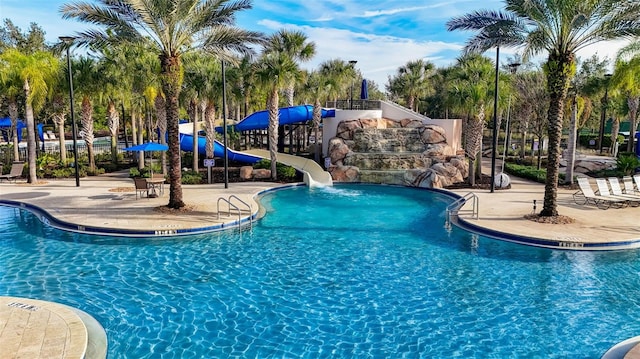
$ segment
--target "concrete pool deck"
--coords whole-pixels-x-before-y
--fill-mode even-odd
[[[209,185],[183,185],[183,197],[190,210],[172,213],[158,209],[168,203],[168,187],[163,196],[156,198],[141,198],[136,200],[133,181],[127,177],[127,173],[120,172],[93,177],[80,178],[80,187],[75,187],[75,179],[47,180],[40,184],[26,184],[24,180],[14,183],[0,182],[0,203],[27,209],[37,214],[45,223],[79,232],[134,236],[166,236],[197,233],[237,227],[238,215],[227,216],[227,207],[221,204],[222,217],[218,219],[217,204],[219,199],[234,195],[251,205],[251,211],[247,208],[240,208],[243,222],[258,215],[257,194],[278,188],[281,184],[265,182],[230,183],[228,190],[220,183]],[[473,190],[479,201],[479,220],[461,214],[459,224],[463,227],[482,234],[521,243],[552,248],[590,250],[630,249],[640,247],[640,207],[613,208],[606,210],[575,204],[572,195],[576,190],[559,189],[558,194],[559,213],[572,218],[576,221],[570,224],[549,224],[533,222],[523,217],[533,212],[533,199],[537,202],[537,213],[542,207],[544,188],[542,184],[511,177],[511,189],[496,190],[493,194],[486,190]],[[466,195],[470,189],[450,190],[458,196]]]

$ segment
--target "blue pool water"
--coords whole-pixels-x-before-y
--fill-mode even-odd
[[[444,230],[444,210],[451,199],[430,191],[384,186],[342,186],[328,189],[293,188],[266,195],[261,201],[269,213],[249,231],[234,231],[170,239],[121,239],[73,234],[44,227],[35,216],[20,210],[0,206],[0,294],[54,301],[77,307],[98,319],[107,330],[110,358],[207,358],[238,357],[427,358],[458,357],[497,358],[516,357],[539,358],[598,358],[615,342],[640,334],[639,312],[640,264],[639,251],[602,252],[557,251],[516,245],[476,236],[458,229]]]

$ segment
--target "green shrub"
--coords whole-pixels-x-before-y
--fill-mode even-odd
[[[202,174],[198,172],[192,171],[186,171],[182,173],[182,184],[200,184],[204,182],[204,179]]]
[[[141,177],[141,173],[139,169],[137,167],[133,167],[129,169],[129,177],[132,178],[137,177]]]
[[[625,155],[619,156],[616,160],[616,166],[617,170],[621,172],[625,175],[632,175],[635,171],[636,168],[640,167],[640,160],[634,155]]]
[[[296,178],[296,169],[290,166],[285,165],[281,163],[276,163],[276,167],[277,175],[278,179],[283,180],[292,180]],[[266,159],[262,159],[254,164],[253,167],[255,169],[271,169],[271,161]]]
[[[505,172],[506,172],[515,176],[535,181],[541,183],[546,183],[546,169],[542,167],[539,171],[535,166],[519,165],[521,164],[510,163],[506,162],[505,165]],[[559,173],[559,182],[562,183],[564,182],[564,173]]]

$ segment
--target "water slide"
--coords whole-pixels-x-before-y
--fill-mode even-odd
[[[309,187],[320,186],[332,186],[332,180],[330,174],[322,169],[317,163],[311,160],[278,152],[278,162],[291,166],[302,172],[304,176],[304,181]],[[280,125],[304,122],[312,120],[313,114],[313,106],[309,105],[280,108]],[[268,126],[269,118],[268,111],[259,111],[248,116],[237,124],[233,125],[235,131],[245,131],[257,129],[266,129]],[[227,152],[229,160],[243,162],[252,164],[264,158],[269,159],[270,157],[269,152],[265,150],[253,150],[241,152],[228,149]],[[193,137],[192,133],[193,123],[180,124],[180,145],[182,150],[187,151],[193,151]],[[214,146],[214,156],[219,157],[224,157],[224,147],[222,143],[215,141]],[[206,138],[202,136],[198,136],[198,147],[199,153],[206,153]],[[322,109],[322,117],[335,117],[335,111]],[[222,127],[217,127],[216,132],[222,132]]]
[[[279,109],[279,124],[282,125],[311,121],[313,118],[313,105],[301,105],[299,106],[287,107]],[[238,132],[259,129],[267,129],[269,122],[269,114],[268,110],[262,110],[254,113],[248,116],[243,120],[232,126],[234,130]],[[321,117],[335,117],[335,110],[322,109]],[[222,127],[217,127],[216,130],[218,133],[222,133],[223,129]]]

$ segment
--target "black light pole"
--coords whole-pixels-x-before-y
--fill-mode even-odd
[[[493,134],[492,148],[491,169],[491,181],[490,192],[493,193],[495,189],[495,179],[497,144],[497,137],[498,133],[497,124],[498,97],[499,66],[499,46],[497,46],[496,51],[495,79],[494,101]]]
[[[70,55],[70,48],[75,38],[67,36],[61,36],[58,38],[66,44],[66,50],[68,73],[69,84],[70,102],[70,106],[72,131],[74,162],[75,175],[76,187],[80,187],[79,176],[79,171],[78,158],[76,126],[74,114],[74,95],[72,73]]]
[[[226,110],[226,87],[225,68],[225,64],[224,60],[221,60],[222,74],[222,83],[223,87],[222,100],[223,122],[223,136],[224,156],[223,160],[224,166],[224,179],[225,189],[228,188],[228,160],[227,137],[227,133]]]
[[[606,112],[608,105],[608,95],[609,79],[613,74],[605,74],[605,93],[602,105],[603,107],[600,126],[599,133],[598,148],[599,146],[599,153],[602,154],[603,148],[603,143],[604,133],[606,118]]]
[[[350,97],[350,110],[353,110],[353,92],[354,80],[353,77],[351,82]],[[354,69],[357,62],[357,60],[350,60],[349,63],[350,64],[352,69]]]

